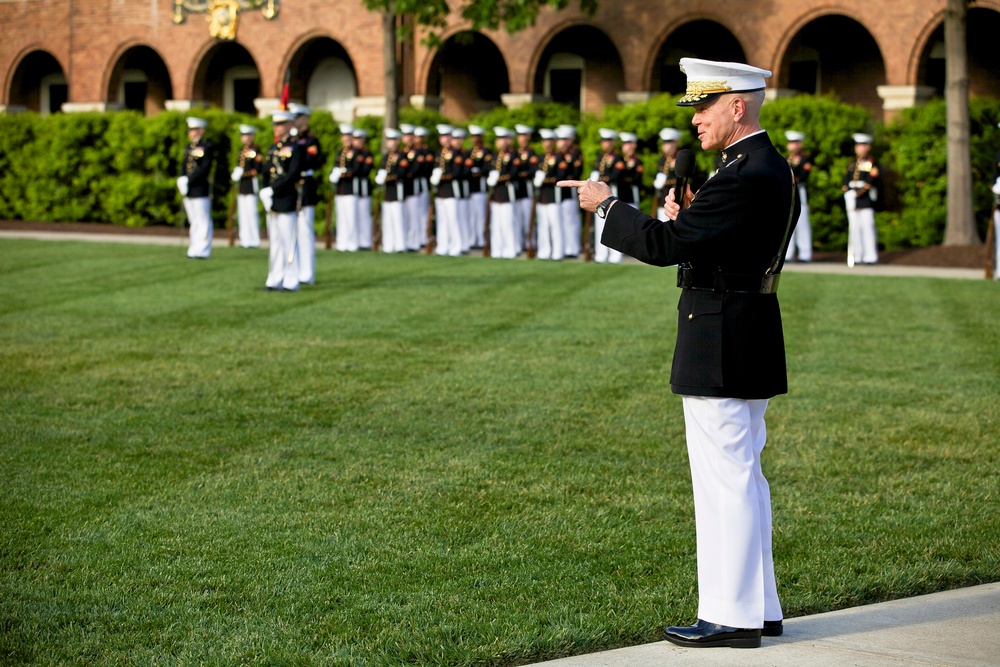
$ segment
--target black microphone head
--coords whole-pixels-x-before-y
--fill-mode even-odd
[[[677,178],[680,179],[686,178],[689,176],[693,166],[694,160],[693,153],[687,149],[680,149],[676,156],[674,170]]]

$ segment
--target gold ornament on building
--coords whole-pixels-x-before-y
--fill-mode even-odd
[[[217,39],[230,41],[235,40],[240,12],[259,9],[265,19],[272,20],[278,16],[280,0],[174,0],[172,20],[176,24],[185,24],[188,13],[204,13],[210,26],[209,30],[212,37]]]

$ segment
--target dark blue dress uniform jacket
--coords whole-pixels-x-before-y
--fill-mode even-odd
[[[773,146],[765,132],[743,139],[725,151],[727,158],[724,166],[701,187],[690,207],[680,213],[677,220],[662,222],[628,206],[616,203],[609,213],[601,242],[644,262],[659,266],[687,263],[695,274],[710,282],[716,273],[743,278],[764,275],[776,260],[778,272],[783,258],[783,242],[798,217],[799,206],[789,165]],[[762,400],[788,391],[781,319],[777,295],[707,288],[684,288],[678,304],[678,330],[670,381],[674,394]]]

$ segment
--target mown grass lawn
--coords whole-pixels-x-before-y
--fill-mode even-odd
[[[293,294],[263,292],[266,252],[217,248],[209,262],[187,261],[179,247],[0,240],[0,664],[133,665],[508,665],[657,640],[665,624],[693,622],[696,612],[693,512],[680,402],[668,389],[677,293],[673,271],[642,267],[319,252],[317,285]],[[1000,289],[984,281],[787,274],[780,285],[792,392],[770,403],[765,464],[774,497],[776,570],[787,616],[793,616],[1000,579]]]

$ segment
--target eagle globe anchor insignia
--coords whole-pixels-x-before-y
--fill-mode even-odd
[[[210,35],[218,40],[235,40],[240,12],[260,9],[264,18],[271,21],[278,16],[280,0],[174,0],[172,20],[176,24],[185,24],[188,13],[204,13],[210,25]]]

